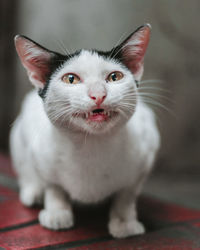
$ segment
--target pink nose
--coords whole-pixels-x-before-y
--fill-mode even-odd
[[[106,98],[106,94],[102,95],[99,95],[89,94],[90,98],[93,99],[96,104],[97,105],[98,105],[102,104],[105,98]]]

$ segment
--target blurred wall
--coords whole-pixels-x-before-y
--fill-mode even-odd
[[[14,58],[15,52],[13,48],[13,35],[17,28],[17,22],[18,6],[16,1],[13,2],[5,0],[1,0],[0,3],[0,150],[5,151],[8,147],[8,138],[10,127],[16,112],[15,107],[15,103],[16,79],[15,63]]]
[[[154,104],[152,105],[157,115],[160,129],[162,136],[162,146],[158,162],[159,168],[167,170],[180,171],[184,170],[198,172],[200,168],[200,82],[199,58],[200,46],[200,34],[198,24],[200,20],[199,14],[200,6],[200,0],[175,0],[161,1],[151,0],[147,1],[143,0],[61,0],[19,0],[19,26],[16,32],[23,34],[42,44],[50,49],[62,52],[63,45],[70,51],[82,48],[96,48],[104,50],[109,49],[115,45],[119,40],[124,38],[132,31],[145,22],[150,22],[153,28],[151,40],[145,60],[145,69],[144,80],[153,79],[159,79],[164,82],[152,81],[141,86],[157,88],[153,92],[152,96]],[[19,104],[24,94],[30,87],[24,71],[18,61],[17,68],[18,76],[16,80],[17,87],[15,107],[19,108]],[[164,96],[159,98],[158,94]],[[159,101],[159,105],[154,103]]]

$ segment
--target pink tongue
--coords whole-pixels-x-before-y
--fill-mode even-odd
[[[97,114],[90,115],[88,118],[88,120],[92,121],[101,122],[106,120],[107,119],[107,115],[106,115],[102,113],[95,113]]]

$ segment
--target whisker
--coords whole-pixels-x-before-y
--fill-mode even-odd
[[[153,83],[164,83],[164,81],[159,79],[146,79],[148,80],[143,80],[138,83],[140,84]]]
[[[121,101],[120,105],[125,105],[135,107],[138,105],[130,103],[122,102]]]
[[[86,131],[84,139],[85,143],[86,146],[86,142],[87,136],[89,133],[90,132]]]
[[[57,39],[58,43],[60,44],[60,48],[63,50],[65,54],[71,58],[70,52],[65,46],[63,42],[59,39]]]
[[[121,48],[117,49],[116,53],[113,55],[111,59],[114,59],[117,55],[117,53],[118,55],[120,51],[121,52],[123,48],[124,47],[119,47]],[[120,58],[121,58],[121,57],[120,56]]]
[[[62,118],[64,119],[65,116],[66,118],[71,115],[72,115],[73,111],[72,113],[73,109],[71,108],[67,108],[69,109],[64,108],[66,109],[60,109],[59,112],[56,110],[50,111],[49,116],[54,122],[55,122]]]
[[[156,97],[164,99],[172,103],[174,103],[171,99],[163,95],[158,94],[154,93],[140,93],[139,95],[143,97],[152,97],[150,98]]]
[[[62,53],[65,53],[63,54],[69,56],[69,54],[65,47],[64,48],[64,44],[61,42],[62,41],[58,39],[54,39],[59,48],[61,49]]]
[[[129,118],[122,109],[118,108],[117,111],[120,112],[128,121]]]
[[[113,53],[118,45],[119,45],[121,41],[125,36],[127,33],[128,32],[124,32],[119,39],[111,51],[111,52],[109,56],[109,60],[110,59],[114,58],[112,57]]]
[[[175,113],[174,112],[163,105],[161,103],[155,102],[155,100],[144,98],[142,98],[145,103],[151,104],[158,107],[162,108],[173,116],[177,119],[177,117]]]
[[[150,86],[146,86],[144,87],[139,87],[138,92],[140,92],[142,90],[153,90],[166,92],[171,93],[171,91],[167,90],[167,89],[155,87]]]

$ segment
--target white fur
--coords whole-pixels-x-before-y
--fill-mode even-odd
[[[127,69],[117,62],[105,59],[96,54],[83,50],[80,55],[68,61],[52,76],[44,103],[35,91],[28,94],[23,104],[21,113],[17,119],[11,131],[10,143],[13,162],[19,177],[20,193],[21,201],[26,205],[32,205],[43,197],[44,201],[44,209],[39,216],[40,223],[44,226],[52,229],[67,228],[73,225],[73,216],[70,201],[76,201],[87,203],[97,203],[114,194],[113,203],[110,214],[109,231],[114,237],[123,237],[144,232],[144,228],[138,220],[135,206],[136,198],[140,191],[143,183],[151,168],[157,151],[159,147],[159,135],[152,110],[141,101],[138,95],[133,76]],[[118,115],[109,121],[98,124],[88,123],[81,117],[72,117],[72,113],[86,113],[95,108],[95,103],[88,95],[88,91],[101,84],[106,90],[107,96],[102,105],[104,109],[117,111]],[[63,75],[70,72],[78,74],[82,80],[81,84],[72,85],[64,83],[61,79]],[[114,83],[108,83],[104,80],[111,71],[120,71],[124,74],[124,78]],[[127,106],[122,106],[124,102]]]

